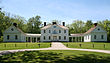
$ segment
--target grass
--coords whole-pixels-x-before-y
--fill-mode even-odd
[[[63,44],[70,48],[77,48],[90,49],[97,49],[106,50],[110,50],[110,43],[97,42],[70,42],[66,43],[68,42],[63,42]]]
[[[110,54],[100,53],[96,52],[92,52],[78,51],[64,50],[52,50],[50,51],[31,51],[19,52],[5,55],[1,56],[0,57],[0,63],[110,63],[110,59],[109,61],[110,57]]]
[[[50,47],[50,43],[49,42],[47,43],[0,43],[0,50],[8,50],[21,49],[31,49],[42,48],[46,48]],[[40,44],[40,48],[39,45],[38,44]]]

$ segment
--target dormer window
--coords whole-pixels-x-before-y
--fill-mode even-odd
[[[11,30],[14,31],[13,27]]]

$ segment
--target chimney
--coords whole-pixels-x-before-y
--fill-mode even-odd
[[[44,22],[44,26],[46,26],[46,22]]]
[[[17,23],[13,23],[13,26],[17,27]]]
[[[65,22],[62,22],[63,26],[65,26]]]
[[[97,25],[97,23],[94,23],[95,28]]]
[[[53,25],[57,23],[56,22],[52,22]]]

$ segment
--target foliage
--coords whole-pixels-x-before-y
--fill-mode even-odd
[[[83,33],[84,32],[84,28],[85,24],[83,21],[79,20],[74,20],[76,21],[73,21],[72,25],[71,23],[69,29],[70,27],[69,31],[70,29],[70,33]]]
[[[19,63],[109,63],[110,62],[109,58],[110,59],[109,55],[110,57],[110,55],[101,53],[97,53],[99,54],[93,52],[89,52],[90,53],[86,54],[87,52],[80,51],[75,51],[78,52],[75,54],[73,54],[65,56],[65,52],[67,51],[63,51],[59,53],[58,52],[60,51],[47,51],[49,52],[45,51],[28,51],[26,52],[19,52],[5,55],[1,56],[0,57],[0,63],[16,63],[14,62]],[[76,52],[74,51],[69,51],[68,54],[74,52]],[[104,56],[104,55],[108,55],[109,56]],[[79,52],[81,53],[79,54],[78,55]]]
[[[38,33],[39,35],[40,31],[40,27],[42,22],[40,20],[41,17],[39,16],[35,16],[37,17],[33,17],[28,20],[27,27],[28,27],[27,30],[28,33]]]

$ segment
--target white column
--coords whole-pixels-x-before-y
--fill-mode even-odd
[[[37,41],[37,36],[36,38],[36,43]]]
[[[73,36],[72,38],[72,43],[73,41]]]
[[[32,37],[30,37],[30,41],[32,42]]]
[[[78,37],[75,37],[75,42],[77,42],[76,38]]]
[[[82,35],[81,37],[81,43],[82,41]]]

